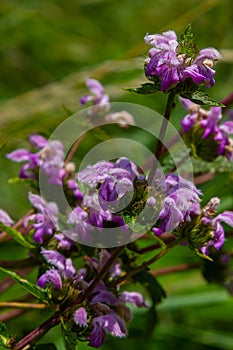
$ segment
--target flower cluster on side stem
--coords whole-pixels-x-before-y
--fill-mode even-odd
[[[233,160],[233,139],[228,135],[233,135],[233,121],[229,120],[221,123],[222,117],[222,107],[211,107],[210,111],[203,108],[187,99],[180,98],[182,105],[186,108],[189,113],[182,119],[181,123],[184,134],[184,138],[188,145],[191,147],[193,155],[207,161],[212,161],[220,155],[224,156],[231,161]]]

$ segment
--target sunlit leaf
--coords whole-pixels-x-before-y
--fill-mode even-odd
[[[136,93],[145,95],[146,94],[151,94],[155,93],[160,90],[159,86],[156,85],[151,83],[144,83],[146,84],[142,84],[140,87],[136,88],[125,88],[125,90],[132,92],[136,92]]]
[[[9,344],[10,339],[9,336],[6,325],[5,324],[1,322],[0,325],[0,349],[5,349],[10,348],[6,345]]]
[[[37,298],[43,301],[46,301],[47,299],[47,294],[46,290],[40,288],[36,285],[21,277],[14,272],[8,270],[1,267],[0,266],[0,270],[4,272],[10,277],[13,279],[20,285],[29,293],[33,295]]]
[[[61,325],[62,336],[65,347],[66,350],[75,350],[76,348],[77,343],[78,339],[77,333],[73,332],[69,324],[63,321]]]
[[[14,239],[21,245],[28,249],[32,249],[36,247],[35,246],[27,241],[22,234],[15,229],[6,225],[1,222],[0,223],[0,230],[4,231]]]
[[[179,54],[184,54],[188,57],[194,58],[196,56],[197,52],[197,50],[195,36],[192,31],[191,24],[188,24],[183,33],[180,34],[179,41]]]
[[[200,105],[215,106],[219,107],[223,107],[225,106],[221,103],[216,101],[210,97],[205,93],[200,91],[196,91],[192,92],[187,91],[181,93],[181,97],[187,98],[188,99],[195,103]]]

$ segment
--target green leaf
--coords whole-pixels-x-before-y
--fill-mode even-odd
[[[38,190],[39,189],[38,184],[39,183],[35,180],[27,178],[27,179],[16,177],[14,178],[12,178],[8,180],[8,183],[11,184],[16,184],[20,183],[21,184],[25,184],[29,186],[34,189]]]
[[[57,350],[57,348],[54,344],[50,343],[42,343],[44,344],[39,344],[33,347],[32,350]]]
[[[15,239],[18,243],[26,248],[31,249],[35,248],[35,246],[27,241],[22,234],[15,229],[6,225],[1,222],[0,223],[0,230],[4,231]]]
[[[143,335],[142,335],[144,339],[148,339],[152,334],[156,325],[158,322],[158,317],[156,309],[153,305],[148,311],[146,314],[145,323],[144,328]]]
[[[194,173],[196,174],[209,173],[207,172],[216,173],[222,173],[227,172],[232,173],[233,171],[233,162],[229,162],[229,160],[222,156],[219,156],[217,159],[210,163],[199,159],[193,158],[192,157],[192,161],[194,169]]]
[[[6,345],[9,344],[10,340],[9,334],[8,333],[7,328],[5,324],[1,322],[0,325],[0,349],[1,349],[3,345],[4,350],[5,349],[10,348]]]
[[[75,350],[78,340],[78,338],[77,333],[73,332],[71,326],[66,322],[62,321],[61,327],[62,335],[63,340],[65,347],[66,350]]]
[[[164,290],[160,284],[158,282],[155,277],[150,274],[150,273],[146,271],[142,271],[134,275],[134,277],[133,277],[136,282],[138,282],[144,286],[148,291],[150,295],[153,305],[155,305],[161,302],[163,300],[162,299],[166,297],[166,294]]]
[[[153,332],[158,320],[157,316],[156,305],[162,301],[162,299],[166,297],[166,294],[164,290],[161,286],[156,279],[156,278],[146,271],[142,271],[134,275],[134,280],[140,283],[146,288],[150,295],[150,297],[152,301],[152,305],[146,314],[145,323],[143,334],[143,339],[148,339],[149,337]]]
[[[216,101],[209,97],[206,93],[200,91],[188,92],[190,91],[182,92],[181,92],[180,96],[188,99],[195,103],[200,105],[215,106],[219,107],[223,107],[225,106],[221,103]]]
[[[136,88],[126,88],[124,89],[131,92],[135,92],[139,94],[151,94],[155,93],[161,89],[156,85],[151,83],[144,83],[146,84],[142,84],[140,87]]]
[[[8,270],[1,267],[0,266],[0,270],[4,272],[9,276],[14,279],[17,283],[23,287],[26,291],[42,301],[46,301],[48,299],[46,290],[40,288],[36,285],[21,277],[14,272]]]
[[[195,36],[192,31],[191,24],[188,24],[183,33],[180,34],[179,41],[179,54],[184,54],[188,57],[192,58],[196,58],[195,57],[197,53],[196,41]]]

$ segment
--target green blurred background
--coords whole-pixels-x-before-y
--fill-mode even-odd
[[[231,0],[146,0],[115,1],[107,0],[57,0],[1,0],[0,5],[0,60],[1,64],[0,95],[0,135],[2,148],[0,161],[1,173],[0,206],[8,211],[16,220],[28,209],[27,192],[21,185],[9,185],[7,181],[9,177],[15,177],[19,166],[6,160],[4,154],[16,147],[26,147],[26,136],[31,132],[49,133],[72,112],[79,110],[79,98],[86,93],[85,78],[90,77],[98,79],[104,84],[113,101],[124,101],[142,104],[154,108],[162,114],[166,97],[157,95],[145,97],[127,93],[122,88],[145,82],[143,74],[143,62],[148,50],[143,40],[146,33],[157,33],[170,29],[181,32],[190,21],[197,38],[198,49],[213,46],[220,50],[223,56],[223,61],[217,65],[216,85],[210,92],[212,97],[219,100],[232,92],[233,70],[233,50],[232,46],[233,28],[233,8]],[[167,292],[168,297],[158,309],[159,323],[150,339],[143,339],[144,313],[135,311],[135,316],[127,339],[123,340],[109,338],[102,349],[168,349],[233,349],[233,303],[224,290],[214,285],[208,285],[198,270],[165,276],[160,276],[159,280]],[[208,196],[219,195],[226,209],[232,208],[232,176],[221,174],[205,187]],[[32,322],[37,326],[45,316],[41,313],[30,313],[9,323],[10,330],[21,335],[28,332],[32,326]],[[198,260],[189,252],[181,246],[156,265],[160,267]],[[47,340],[56,343],[59,350],[64,349],[56,328],[47,335]],[[12,258],[12,254],[17,248],[13,243],[11,249],[6,252],[5,244],[0,250],[1,258]],[[186,113],[179,106],[173,116],[174,125],[178,127],[180,118]],[[15,286],[7,296],[8,300],[16,294],[21,295],[22,291]],[[26,257],[26,252],[18,250],[14,258]],[[81,344],[80,349],[86,349],[85,345]]]

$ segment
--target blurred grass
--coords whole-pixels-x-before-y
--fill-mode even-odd
[[[159,95],[145,97],[127,93],[122,89],[127,86],[135,86],[145,81],[143,74],[143,62],[148,50],[142,39],[147,32],[154,33],[172,29],[179,32],[191,21],[196,35],[199,49],[209,46],[214,46],[222,52],[224,60],[217,65],[216,84],[209,94],[217,99],[221,99],[232,91],[233,71],[232,25],[233,11],[231,0],[146,0],[119,0],[66,0],[0,0],[0,60],[1,64],[0,95],[0,139],[7,144],[1,152],[0,165],[1,169],[0,206],[9,211],[15,219],[27,211],[28,206],[27,191],[20,185],[7,185],[7,178],[15,176],[20,166],[11,163],[4,158],[4,153],[17,146],[26,147],[25,139],[30,132],[50,133],[67,115],[67,111],[76,112],[79,108],[79,98],[86,93],[85,77],[99,78],[113,101],[124,101],[142,104],[153,108],[162,113],[164,108],[165,96]],[[168,293],[168,298],[159,308],[160,323],[149,341],[141,338],[145,314],[136,312],[129,338],[123,340],[108,338],[102,349],[156,349],[163,350],[180,348],[192,350],[213,349],[233,349],[233,324],[232,317],[233,305],[223,290],[215,286],[207,285],[198,271],[161,276],[159,280]],[[232,208],[232,193],[231,178],[221,173],[217,178],[202,187],[209,197],[216,194],[217,187],[223,204]],[[29,331],[33,322],[36,326],[43,320],[43,313],[30,312],[27,316],[23,316],[9,323],[10,330],[16,333],[20,327],[21,335]],[[193,254],[182,246],[154,266],[168,266],[194,260]],[[1,258],[8,258],[13,255],[18,258],[25,255],[14,243],[8,251],[3,244],[0,251]],[[59,350],[63,347],[56,328],[46,336],[47,340],[56,343]],[[179,105],[173,116],[174,125],[179,128],[179,121],[184,112]],[[8,297],[23,293],[18,287],[14,287]],[[87,349],[86,345],[80,344],[79,349]],[[33,274],[29,278],[36,278]]]

